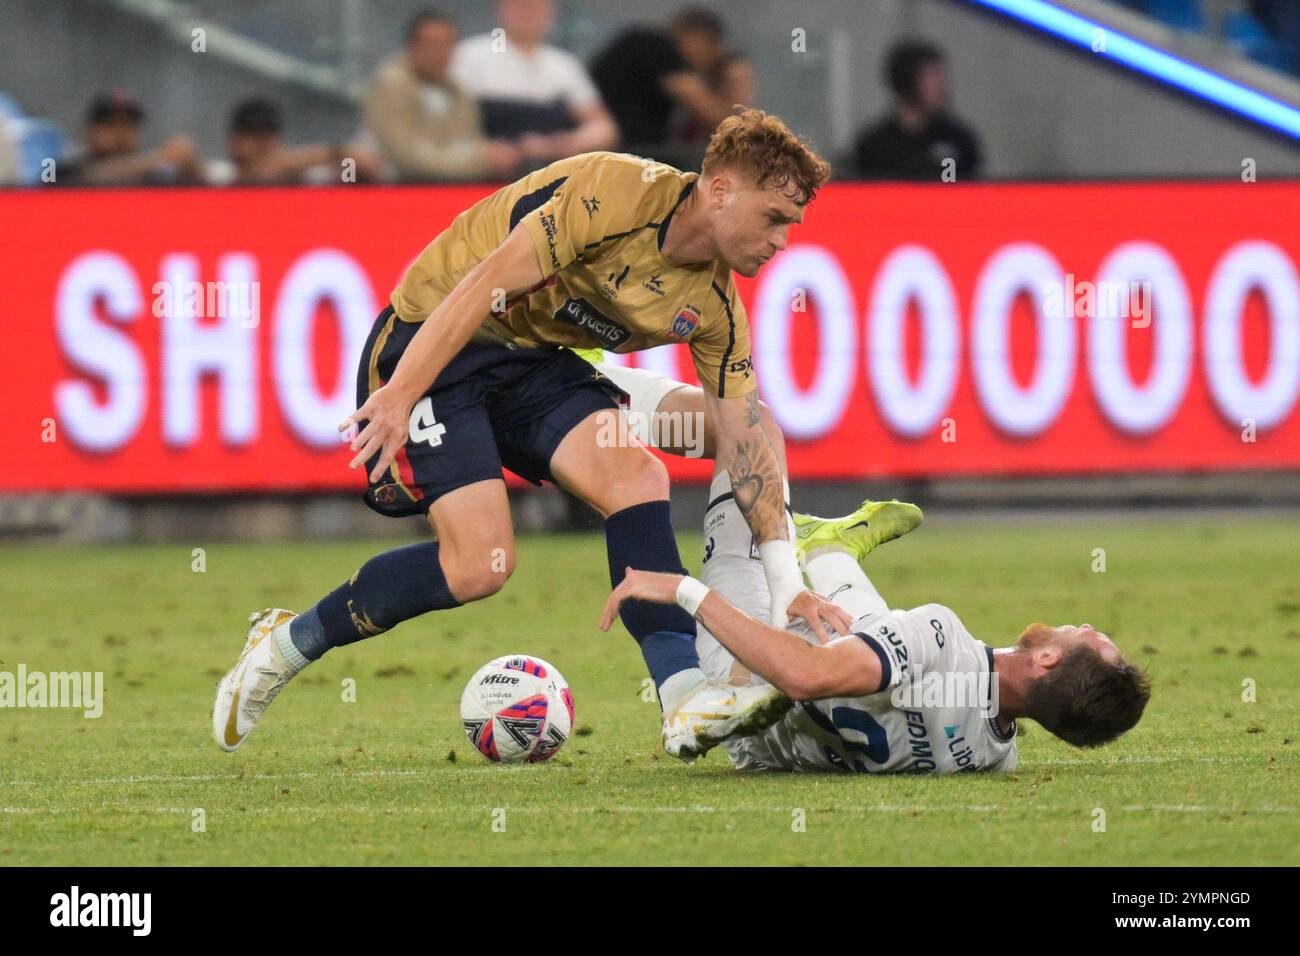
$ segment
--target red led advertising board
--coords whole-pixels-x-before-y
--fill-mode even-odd
[[[747,305],[759,389],[786,433],[795,478],[1112,473],[1300,468],[1300,184],[1215,184],[959,185],[833,184],[821,191],[784,251],[738,288]],[[8,425],[0,491],[79,489],[126,492],[359,488],[334,427],[354,407],[356,355],[407,261],[488,187],[343,188],[315,190],[78,190],[1,193],[5,375],[0,380]],[[682,345],[619,359],[695,380]],[[702,477],[708,464],[668,459],[675,477]],[[174,290],[203,289],[197,302]]]

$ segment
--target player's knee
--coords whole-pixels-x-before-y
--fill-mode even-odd
[[[626,503],[629,504],[668,499],[670,484],[666,467],[660,459],[647,451],[643,451],[632,460],[636,463],[629,471],[625,479],[620,476],[620,482],[628,494],[636,500]]]
[[[503,587],[511,572],[493,572],[485,570],[464,570],[457,574],[447,576],[449,589],[458,601],[465,603],[484,599],[498,593]]]
[[[458,601],[465,603],[490,597],[500,591],[515,570],[516,558],[513,547],[495,547],[443,555],[443,569],[448,588]]]
[[[581,494],[587,502],[607,516],[635,505],[651,501],[666,500],[669,494],[669,482],[667,470],[661,461],[645,448],[637,447],[619,450],[612,458],[597,459],[590,470],[583,475]]]

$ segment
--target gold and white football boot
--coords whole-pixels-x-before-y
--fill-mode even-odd
[[[733,686],[718,680],[704,680],[673,709],[665,712],[662,739],[665,750],[671,755],[690,763],[727,739],[760,733],[781,718],[793,705],[793,700],[775,687],[768,685]]]
[[[214,739],[223,750],[236,751],[257,724],[269,705],[292,678],[307,665],[296,666],[285,658],[276,640],[277,630],[288,627],[297,614],[277,607],[249,615],[250,626],[243,650],[233,667],[219,682],[212,714]]]

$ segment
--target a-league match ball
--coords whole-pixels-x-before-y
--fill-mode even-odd
[[[461,716],[467,737],[477,750],[490,761],[508,763],[523,761],[538,762],[548,760],[561,748],[571,733],[574,711],[573,697],[565,680],[551,664],[534,657],[513,655],[498,658],[481,667],[470,679],[462,695]]]

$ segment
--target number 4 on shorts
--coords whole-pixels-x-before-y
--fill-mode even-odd
[[[413,407],[409,422],[409,431],[410,441],[414,443],[426,442],[430,447],[437,447],[441,445],[443,436],[447,430],[445,425],[437,422],[433,411],[431,398],[426,396]]]

